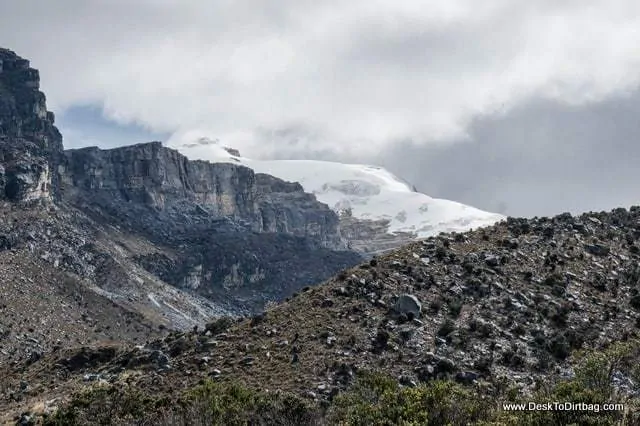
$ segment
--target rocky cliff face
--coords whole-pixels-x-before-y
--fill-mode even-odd
[[[305,193],[299,184],[285,182],[272,176],[256,174],[249,168],[235,164],[191,161],[176,151],[163,147],[160,141],[108,150],[89,148],[66,151],[60,168],[61,190],[65,198],[81,204],[92,204],[127,218],[130,224],[154,234],[161,233],[164,239],[184,227],[207,227],[223,219],[231,221],[249,231],[258,232],[280,232],[299,237],[309,238],[310,242],[326,248],[345,249],[338,230],[338,218],[327,206],[319,202],[311,195]]]
[[[261,309],[266,301],[283,299],[303,287],[320,282],[341,269],[359,262],[361,256],[347,250],[339,234],[337,215],[324,204],[318,202],[313,195],[305,193],[300,185],[262,174],[240,165],[192,161],[157,142],[106,150],[91,148],[66,151],[59,168],[60,176],[59,192],[61,201],[81,210],[99,223],[113,224],[126,231],[149,239],[165,249],[157,252],[141,254],[135,258],[139,264],[166,282],[221,303],[231,300],[241,311]],[[167,250],[176,255],[168,257]]]
[[[361,256],[347,250],[339,234],[337,215],[299,185],[261,174],[241,165],[191,161],[179,153],[154,142],[107,150],[92,148],[63,151],[61,135],[54,125],[54,115],[46,110],[45,96],[39,89],[39,74],[28,62],[9,50],[0,49],[0,250],[16,250],[50,264],[52,268],[83,278],[89,285],[127,309],[145,313],[147,318],[162,316],[160,323],[182,328],[216,312],[240,313],[261,309],[266,301],[283,299],[303,287],[320,282],[342,269],[358,262]],[[217,303],[210,306],[199,296],[205,296]],[[25,204],[36,199],[49,202]]]
[[[62,151],[62,137],[54,125],[54,114],[47,111],[45,95],[39,89],[39,72],[31,67],[29,61],[19,57],[10,50],[0,49],[0,199],[15,202],[45,199],[50,201],[57,188],[56,166]]]

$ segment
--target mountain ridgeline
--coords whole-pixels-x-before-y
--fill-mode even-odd
[[[130,268],[126,267],[119,274],[107,265],[114,255],[89,244],[78,245],[76,241],[56,242],[59,247],[44,248],[47,234],[66,227],[72,229],[66,235],[82,230],[85,242],[101,240],[105,235],[113,242],[115,231],[123,238],[152,247],[144,252],[133,248],[125,254],[126,262],[142,267],[156,279],[196,295],[201,295],[239,312],[258,310],[269,300],[281,300],[303,287],[314,284],[361,260],[360,255],[347,249],[338,229],[339,220],[336,214],[297,184],[260,174],[244,166],[193,161],[156,141],[108,150],[89,148],[64,151],[61,134],[54,125],[54,115],[46,109],[45,96],[39,89],[39,74],[28,61],[3,48],[0,52],[0,208],[13,211],[15,221],[21,221],[18,209],[55,209],[57,217],[51,214],[46,229],[33,229],[34,223],[18,226],[6,223],[0,229],[0,247],[13,248],[27,247],[62,269],[89,279],[111,295],[128,286],[132,288]],[[135,296],[153,308],[158,308],[141,291]]]

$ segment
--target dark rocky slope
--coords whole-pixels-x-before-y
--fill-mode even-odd
[[[204,352],[196,346],[177,359],[178,370],[198,364],[203,355],[212,359],[203,374],[219,368],[221,379],[241,379],[260,387],[281,388],[328,395],[345,384],[351,370],[381,367],[407,384],[439,377],[449,377],[468,382],[481,381],[497,382],[501,378],[523,390],[531,390],[538,380],[570,373],[570,354],[574,349],[603,347],[612,342],[638,337],[640,328],[640,208],[572,217],[567,215],[529,220],[510,219],[498,225],[466,234],[445,235],[409,245],[342,274],[269,311],[259,320],[242,322],[217,338],[218,348]],[[292,351],[296,353],[297,363],[292,364]]]

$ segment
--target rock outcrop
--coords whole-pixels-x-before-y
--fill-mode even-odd
[[[202,161],[191,161],[176,151],[162,146],[160,141],[107,150],[102,150],[95,147],[66,151],[60,168],[61,188],[64,197],[76,203],[93,205],[126,218],[130,226],[167,238],[184,228],[207,228],[223,219],[234,222],[247,231],[260,232],[280,232],[299,237],[309,238],[309,242],[328,249],[346,249],[339,235],[337,215],[313,196],[305,193],[299,184],[285,182],[272,176],[257,174],[247,167],[226,163],[210,163]]]
[[[383,253],[409,243],[418,239],[418,237],[415,233],[405,232],[388,233],[389,221],[384,219],[376,220],[359,219],[343,213],[339,215],[340,219],[340,223],[339,227],[341,235],[348,243],[349,248],[361,253],[366,256],[370,256]]]
[[[147,270],[175,286],[221,303],[231,301],[241,311],[261,309],[267,301],[284,299],[303,287],[320,282],[336,272],[361,260],[360,255],[348,250],[340,237],[337,215],[296,183],[290,183],[266,174],[256,174],[249,168],[235,164],[192,161],[157,141],[109,150],[90,148],[66,151],[60,166],[60,200],[82,211],[98,223],[113,224],[129,233],[144,237],[166,250],[138,255],[136,261]],[[170,257],[165,254],[167,250],[177,255]]]
[[[54,114],[47,111],[45,95],[39,89],[39,72],[31,67],[29,61],[18,56],[10,50],[0,49],[0,199],[15,202],[39,200],[51,200],[57,188],[56,166],[62,151],[62,138],[54,123]]]

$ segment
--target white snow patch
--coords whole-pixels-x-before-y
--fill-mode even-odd
[[[354,218],[373,220],[385,219],[390,221],[388,233],[405,232],[413,233],[419,238],[424,238],[443,232],[460,232],[491,225],[503,219],[502,215],[487,212],[453,201],[433,198],[418,192],[414,192],[410,185],[383,168],[377,166],[309,160],[255,160],[230,154],[218,141],[213,141],[203,138],[195,143],[173,147],[192,160],[203,160],[213,162],[226,162],[245,165],[258,173],[266,173],[290,182],[299,182],[306,192],[315,194],[316,198],[337,212],[346,209],[350,209]]]

